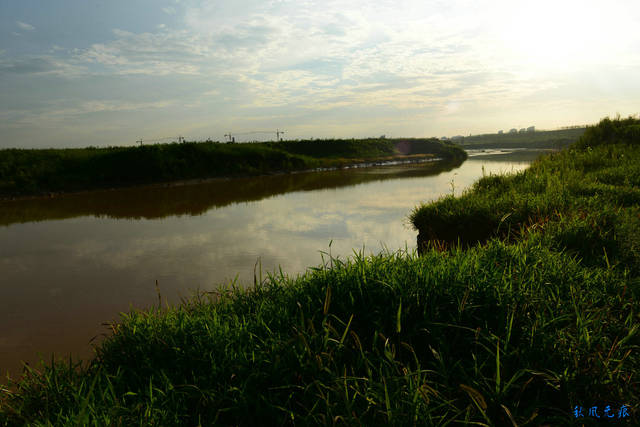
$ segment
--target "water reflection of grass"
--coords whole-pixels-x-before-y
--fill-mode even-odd
[[[423,246],[421,257],[403,251],[347,260],[327,259],[325,264],[295,279],[282,274],[259,279],[252,290],[232,289],[194,298],[178,306],[126,314],[86,369],[59,364],[23,379],[14,395],[6,395],[0,410],[0,423],[207,425],[333,424],[394,425],[473,423],[477,425],[572,425],[574,406],[629,405],[630,423],[638,423],[639,322],[640,208],[637,196],[640,173],[640,137],[631,130],[640,120],[602,122],[571,149],[540,160],[531,169],[513,176],[489,176],[480,180],[469,193],[458,199],[450,197],[417,210],[412,217],[422,233],[430,229],[435,239]],[[459,236],[468,248],[452,244]],[[580,419],[582,425],[594,420]]]
[[[435,175],[458,167],[462,162],[461,158],[453,160],[423,163],[399,167],[382,167],[289,174],[227,180],[214,180],[207,183],[122,189],[111,191],[90,192],[62,195],[52,198],[35,198],[0,202],[0,225],[8,225],[14,223],[40,221],[90,215],[117,218],[159,218],[174,215],[199,215],[211,209],[226,206],[235,203],[259,200],[276,195],[297,191],[310,191],[319,189],[346,187],[381,180]]]

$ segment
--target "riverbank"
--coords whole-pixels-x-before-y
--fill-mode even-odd
[[[596,126],[589,128],[582,138],[568,149],[544,157],[533,163],[529,170],[516,176],[492,175],[484,177],[474,184],[473,189],[459,198],[447,197],[437,202],[418,207],[411,213],[411,221],[415,229],[419,231],[418,244],[419,249],[429,241],[450,245],[459,242],[467,246],[486,241],[491,238],[514,238],[530,227],[549,227],[559,221],[568,222],[580,215],[606,215],[607,208],[630,209],[640,203],[640,192],[638,180],[638,157],[637,146],[640,133],[637,122],[630,118],[626,120],[604,120]]]
[[[446,159],[436,157],[432,154],[415,154],[411,155],[400,155],[377,157],[366,159],[341,159],[326,163],[324,167],[319,167],[312,169],[288,170],[274,170],[263,174],[223,176],[204,178],[199,178],[176,180],[143,184],[132,184],[106,188],[98,188],[70,191],[49,191],[45,193],[26,195],[0,196],[0,202],[16,202],[32,200],[40,200],[44,198],[54,199],[63,196],[83,195],[130,189],[149,189],[183,187],[208,183],[222,183],[237,179],[266,177],[284,175],[296,175],[317,172],[333,171],[376,166],[389,166],[399,164],[408,164],[431,163],[441,165],[445,168],[450,168],[458,166],[467,158],[465,157]]]
[[[364,163],[384,162],[436,158],[446,161],[462,160],[466,158],[464,150],[453,144],[432,139],[367,139],[363,140],[317,140],[289,141],[243,144],[223,144],[211,142],[196,143],[192,142],[126,147],[32,150],[10,149],[0,150],[0,199],[34,196],[52,196],[61,193],[156,184],[165,184],[206,179],[251,176],[317,169],[341,168]]]
[[[421,245],[422,256],[401,251],[368,257],[357,255],[348,261],[327,257],[324,264],[295,279],[282,275],[261,278],[258,271],[252,290],[228,289],[194,298],[174,308],[161,304],[154,309],[126,314],[98,350],[96,358],[83,367],[58,364],[26,377],[0,403],[0,424],[17,425],[28,423],[123,425],[135,424],[178,425],[332,424],[338,420],[357,425],[475,423],[481,425],[596,424],[588,409],[596,405],[601,417],[611,414],[619,421],[638,424],[638,333],[640,249],[640,208],[636,197],[640,181],[639,120],[602,122],[570,149],[544,158],[523,173],[511,176],[487,176],[462,198],[449,197],[416,210],[432,213],[418,222],[421,234],[433,226],[435,239]],[[480,245],[473,245],[475,227],[459,228],[460,234],[440,232],[427,220],[440,218],[428,206],[437,206],[442,217],[466,221],[476,212],[491,220],[491,209],[508,207],[498,213],[498,223],[481,226]],[[542,215],[533,222],[506,222],[526,212]],[[584,417],[575,421],[573,410],[581,408]],[[451,243],[459,237],[466,248]]]
[[[440,161],[427,154],[425,158],[406,156],[404,160],[386,161],[376,164],[368,163],[327,170],[298,171],[241,178],[214,178],[138,186],[116,189],[61,193],[46,197],[28,196],[12,200],[0,200],[0,226],[8,226],[12,224],[45,221],[55,219],[66,219],[82,216],[89,216],[125,219],[148,219],[187,215],[191,216],[202,215],[214,208],[219,208],[242,202],[250,202],[294,192],[332,188],[336,189],[400,177],[416,177],[434,175],[460,167],[463,161]],[[389,173],[398,169],[403,172]]]

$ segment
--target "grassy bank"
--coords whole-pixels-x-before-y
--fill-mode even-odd
[[[463,159],[467,156],[461,148],[449,143],[442,143],[434,139],[369,139],[365,140],[325,140],[291,141],[244,144],[222,144],[214,142],[146,145],[134,147],[30,150],[16,149],[0,150],[0,197],[12,197],[28,195],[39,195],[55,192],[75,191],[168,182],[183,180],[257,175],[322,167],[340,167],[345,165],[378,159],[386,159],[401,155],[430,155],[448,160]]]
[[[580,140],[568,149],[541,158],[524,172],[513,176],[499,175],[485,176],[476,182],[472,189],[459,198],[450,196],[433,203],[415,208],[411,216],[411,221],[420,234],[419,242],[434,240],[449,244],[459,241],[464,245],[474,244],[495,237],[517,239],[529,230],[544,229],[546,239],[553,235],[559,240],[555,246],[572,248],[578,244],[587,244],[576,236],[576,242],[570,242],[571,237],[564,231],[567,226],[577,227],[580,222],[593,240],[592,257],[600,257],[604,249],[610,251],[617,250],[614,256],[622,255],[626,250],[615,246],[628,241],[629,246],[639,243],[630,232],[640,199],[640,121],[631,118],[624,120],[604,120],[596,126],[588,128]]]
[[[232,289],[194,298],[177,307],[165,307],[126,314],[86,366],[58,364],[30,374],[5,395],[0,407],[0,424],[111,425],[433,425],[460,424],[489,425],[592,425],[587,409],[596,405],[602,418],[608,405],[616,417],[624,404],[629,416],[616,422],[638,425],[639,318],[640,306],[640,208],[637,193],[640,182],[640,120],[606,120],[589,130],[573,148],[545,158],[518,175],[485,177],[461,198],[448,197],[416,209],[411,217],[424,239],[421,256],[401,251],[368,257],[357,255],[347,261],[327,258],[325,264],[293,279],[283,274],[258,279],[250,290]],[[582,406],[585,418],[574,419],[573,408]]]

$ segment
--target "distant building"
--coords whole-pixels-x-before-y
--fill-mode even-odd
[[[504,134],[503,133],[503,130],[499,130],[498,133],[500,135]]]
[[[440,138],[442,141],[445,141],[449,139],[448,137],[444,136]]]
[[[526,129],[528,133],[529,132],[535,132],[535,126],[531,126]]]
[[[526,129],[525,128],[521,128],[519,131],[519,133],[525,133],[526,131]]]
[[[514,134],[518,133],[518,130],[516,128],[512,128],[512,130],[511,128],[509,132],[510,134]]]

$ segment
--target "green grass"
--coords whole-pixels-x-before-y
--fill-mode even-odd
[[[461,198],[448,197],[415,210],[411,217],[422,236],[433,235],[421,244],[421,255],[406,250],[366,257],[356,253],[348,261],[329,257],[302,276],[292,278],[281,273],[258,279],[248,291],[231,286],[184,301],[181,305],[125,313],[113,333],[96,350],[96,357],[84,365],[48,364],[12,386],[0,406],[0,425],[415,425],[596,425],[593,418],[573,420],[573,406],[629,407],[628,425],[638,425],[638,394],[640,307],[640,209],[635,193],[637,189],[639,140],[600,142],[589,137],[599,130],[589,130],[573,148],[540,160],[524,172],[512,176],[486,176]],[[450,225],[454,231],[437,228]]]
[[[217,177],[250,176],[285,171],[303,170],[321,167],[337,167],[373,159],[390,157],[402,154],[429,154],[449,161],[467,158],[465,152],[457,146],[432,139],[413,139],[403,140],[381,139],[361,140],[332,140],[290,141],[246,144],[222,144],[210,142],[199,143],[163,144],[128,147],[35,150],[9,149],[0,150],[0,198],[30,195],[41,195],[51,192],[74,191]]]
[[[0,412],[6,424],[31,423],[117,425],[202,425],[309,424],[330,424],[337,418],[348,424],[414,424],[443,425],[453,421],[506,424],[511,416],[520,425],[530,419],[561,425],[570,422],[569,409],[575,404],[615,402],[637,405],[637,316],[639,292],[637,280],[614,269],[589,269],[571,255],[545,248],[540,242],[527,241],[514,245],[492,240],[487,246],[441,253],[432,249],[420,257],[400,252],[333,263],[294,280],[283,276],[270,277],[247,293],[239,290],[193,299],[178,307],[128,313],[102,346],[88,368],[77,370],[61,363],[23,380]]]
[[[568,149],[540,158],[527,170],[514,175],[488,175],[479,180],[460,198],[446,197],[435,203],[416,207],[411,215],[411,222],[420,233],[419,242],[434,240],[449,244],[459,242],[467,246],[496,237],[518,239],[528,229],[557,228],[557,224],[580,226],[589,229],[598,253],[591,254],[596,257],[602,255],[602,247],[632,256],[636,251],[637,242],[625,236],[638,225],[633,213],[640,203],[640,138],[625,140],[628,130],[620,131],[622,137],[605,144],[597,143],[603,127],[609,127],[610,120],[606,119],[596,126],[590,127],[582,138]],[[545,239],[560,239],[558,245],[568,244],[564,237],[548,230]]]

